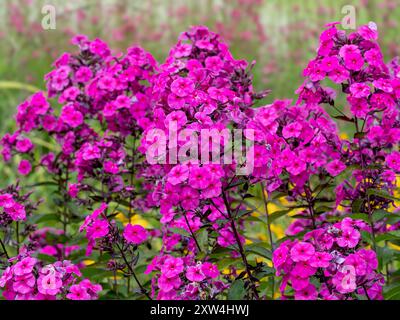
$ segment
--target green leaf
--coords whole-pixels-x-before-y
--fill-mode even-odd
[[[400,199],[397,198],[388,193],[387,191],[375,189],[368,189],[367,191],[367,195],[372,195],[380,197],[385,199],[394,200],[400,200]]]
[[[255,274],[255,277],[259,279],[261,279],[268,276],[273,276],[275,275],[275,271],[274,268],[268,266],[264,266],[261,271]]]
[[[125,207],[130,208],[131,206],[131,204],[129,203],[130,202],[122,199],[114,199],[115,203],[118,203],[120,205],[124,205]]]
[[[393,256],[393,260],[396,261],[400,261],[400,252],[399,254],[397,250],[396,252],[394,252]],[[399,273],[400,271],[400,270],[398,271]]]
[[[232,284],[232,285],[228,293],[228,299],[231,300],[242,300],[244,297],[246,293],[246,290],[244,286],[244,281],[241,279],[237,280],[235,280]]]
[[[383,219],[384,218],[386,218],[390,216],[392,214],[388,212],[383,210],[379,210],[374,212],[373,211],[372,218],[374,222],[376,222]],[[399,216],[400,218],[400,215]]]
[[[287,197],[287,194],[283,192],[274,192],[271,198],[271,199],[275,199],[273,200],[279,199],[283,197]]]
[[[389,224],[395,224],[395,223],[400,221],[400,214],[399,214],[392,212],[386,212],[386,216],[384,216],[388,219],[387,220],[386,222]]]
[[[387,300],[400,300],[400,284],[397,284],[393,287],[392,287],[383,294],[386,301]]]
[[[38,217],[39,218],[34,217],[35,223],[39,223],[43,222],[54,221],[59,222],[59,215],[57,214],[45,214],[41,215],[37,215]]]
[[[202,252],[207,252],[208,246],[208,230],[205,228],[201,228],[196,234],[196,238]]]
[[[56,182],[52,181],[42,181],[44,182],[39,182],[34,184],[25,186],[27,188],[33,188],[39,186],[48,186],[52,185],[53,186],[57,186],[58,184]]]
[[[57,261],[57,258],[54,257],[49,255],[43,254],[39,254],[38,253],[37,258],[40,260],[44,262],[51,263],[53,263]]]
[[[191,234],[185,230],[181,228],[170,228],[170,230],[174,233],[179,234],[186,237],[191,237]]]
[[[32,85],[19,82],[15,81],[0,81],[0,89],[6,90],[10,89],[25,90],[34,93],[35,93],[42,90]]]
[[[259,222],[266,224],[266,221],[262,218],[264,217],[258,216],[260,217],[252,216],[248,216],[246,219],[247,222],[252,222],[250,221]]]
[[[373,242],[372,237],[370,233],[365,231],[361,231],[362,240],[366,242],[371,245],[373,244]]]
[[[271,251],[267,249],[263,246],[259,244],[255,243],[256,244],[251,244],[246,247],[246,251],[250,253],[253,253],[268,259],[270,260],[272,259],[272,255]]]
[[[59,145],[52,143],[46,141],[37,137],[30,137],[31,140],[34,144],[42,146],[48,149],[49,150],[57,152],[61,151]]]
[[[282,210],[273,212],[270,216],[269,214],[269,220],[271,223],[276,220],[286,215],[293,210],[291,209],[285,209],[287,210]]]
[[[377,256],[379,265],[379,271],[382,271],[385,265],[392,260],[393,254],[393,250],[392,250],[387,247],[381,247],[377,246],[376,249]]]
[[[311,216],[310,215],[298,214],[294,214],[296,215],[292,215],[291,218],[298,219],[300,219],[311,220]]]
[[[209,257],[212,259],[221,259],[223,257],[229,256],[231,254],[232,250],[228,248],[224,248],[221,247],[217,248],[211,253]]]
[[[320,206],[315,209],[315,213],[317,214],[321,214],[326,212],[330,212],[334,209],[333,208],[325,205],[321,205],[323,206]]]
[[[344,121],[352,123],[354,122],[353,119],[348,118],[347,116],[339,115],[338,116],[334,116],[333,118]]]
[[[59,207],[63,206],[64,200],[60,197],[58,196],[54,196],[52,199],[53,203],[57,206]]]
[[[368,214],[362,213],[352,213],[354,214],[349,214],[342,218],[349,217],[350,217],[355,220],[361,220],[365,222],[369,222],[369,218]]]
[[[364,201],[363,199],[357,199],[353,201],[352,206],[352,212],[355,213],[359,213],[361,211],[361,207]]]
[[[106,277],[111,277],[114,275],[113,272],[106,270],[102,268],[92,267],[86,267],[81,270],[83,277],[85,277],[93,279],[98,279]]]
[[[317,186],[313,191],[313,193],[318,194],[323,190],[326,188],[333,186],[335,186],[329,182],[325,183],[322,183]]]
[[[223,259],[219,260],[216,262],[219,270],[223,270],[229,268],[229,267],[238,265],[239,264],[237,263],[241,261],[237,259],[228,258]]]
[[[236,214],[236,218],[239,218],[250,214],[254,212],[254,210],[239,210],[237,216]]]
[[[243,198],[243,199],[254,198],[254,195],[253,195],[249,193],[248,193],[244,195]]]
[[[379,235],[375,238],[376,242],[384,241],[387,240],[387,241],[400,240],[400,230],[395,231],[389,232]]]

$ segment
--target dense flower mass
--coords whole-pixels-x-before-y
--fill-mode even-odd
[[[102,286],[93,284],[87,279],[85,279],[77,283],[78,278],[82,275],[78,267],[67,260],[62,261],[58,261],[52,264],[41,266],[38,260],[29,256],[24,257],[19,257],[16,263],[6,269],[0,279],[0,286],[5,288],[3,295],[6,299],[25,300],[52,300],[66,298],[72,300],[92,300],[98,298],[98,292],[102,290]]]
[[[253,120],[247,126],[255,130],[255,136],[257,140],[270,146],[269,154],[272,160],[269,172],[265,177],[269,180],[266,190],[271,191],[287,187],[290,182],[294,185],[293,194],[300,194],[307,191],[307,182],[311,176],[327,172],[334,177],[344,170],[344,164],[337,160],[340,156],[341,142],[338,136],[337,127],[326,112],[319,105],[309,106],[299,105],[291,106],[291,100],[278,100],[272,104],[259,108]]]
[[[219,293],[223,292],[227,287],[222,281],[215,279],[219,277],[220,273],[216,265],[209,262],[194,261],[190,256],[182,258],[167,255],[156,256],[151,263],[145,273],[149,273],[155,270],[160,271],[160,275],[152,280],[153,290],[159,289],[157,299],[177,300],[198,299],[198,297],[215,299]]]
[[[267,104],[261,102],[269,90],[257,93],[253,87],[253,63],[235,59],[226,44],[219,35],[202,26],[192,27],[181,35],[162,64],[158,64],[151,54],[139,47],[128,48],[126,53],[115,53],[100,39],[90,40],[82,34],[73,38],[72,43],[78,47],[78,53],[63,53],[54,64],[54,69],[46,75],[47,91],[34,94],[18,106],[15,132],[4,135],[1,141],[3,160],[15,168],[22,181],[0,190],[0,286],[5,299],[56,299],[89,300],[103,296],[107,298],[196,300],[215,299],[324,299],[328,300],[381,299],[396,296],[396,286],[386,287],[397,272],[400,217],[397,209],[398,191],[400,124],[399,106],[400,90],[400,65],[396,59],[386,66],[379,44],[377,26],[371,23],[348,35],[333,22],[321,35],[317,53],[304,70],[304,82],[297,91],[298,100],[279,99]],[[46,188],[47,199],[37,199],[35,188]],[[279,230],[276,219],[285,219],[286,230]]]
[[[5,220],[9,220],[10,219],[14,221],[18,221],[20,220],[22,221],[26,219],[26,214],[25,209],[23,205],[15,201],[13,195],[8,193],[5,193],[0,195],[0,207],[4,210],[2,218]]]
[[[368,229],[366,223],[360,220],[354,220],[345,217],[341,222],[331,225],[327,225],[306,233],[302,239],[293,241],[289,240],[282,243],[274,253],[273,262],[278,274],[283,274],[283,280],[280,289],[283,296],[287,297],[286,291],[289,282],[295,299],[306,300],[314,300],[320,298],[329,300],[354,299],[358,296],[366,296],[370,299],[382,299],[382,286],[384,282],[383,276],[377,273],[378,262],[375,251],[369,249],[365,249],[360,246],[361,236],[359,231]]]

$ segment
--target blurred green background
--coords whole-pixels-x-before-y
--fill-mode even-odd
[[[294,90],[302,83],[301,72],[317,48],[319,35],[325,24],[334,21],[341,21],[344,16],[341,9],[346,5],[353,5],[356,11],[356,24],[361,25],[373,20],[377,23],[380,35],[380,42],[387,62],[399,54],[400,35],[398,26],[400,15],[400,0],[371,1],[315,0],[157,0],[76,0],[72,1],[50,0],[0,0],[0,135],[13,129],[13,118],[17,105],[23,101],[35,87],[45,89],[43,76],[50,71],[52,62],[65,51],[74,50],[70,43],[70,38],[76,34],[85,34],[92,38],[98,37],[108,42],[115,51],[124,50],[129,46],[138,44],[151,52],[159,62],[163,61],[179,34],[192,25],[202,24],[221,34],[229,44],[235,57],[257,62],[254,72],[254,84],[257,89],[272,89],[272,93],[266,98],[265,104],[276,98],[295,98]],[[44,5],[53,5],[56,10],[56,30],[44,30],[40,24],[44,16],[42,9]],[[11,169],[5,167],[0,163],[0,187],[4,186],[14,175]]]

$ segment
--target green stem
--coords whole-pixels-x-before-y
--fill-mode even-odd
[[[199,251],[200,252],[201,252],[201,248],[194,233],[193,234],[192,228],[191,228],[188,220],[187,217],[186,213],[183,214],[183,215],[186,223],[190,232],[191,235]]]
[[[249,278],[253,292],[253,293],[257,300],[259,300],[259,297],[256,285],[255,286],[254,280],[252,274],[250,270],[250,266],[247,260],[244,249],[241,242],[239,234],[236,227],[235,221],[234,221],[230,206],[226,195],[223,191],[222,194],[225,206],[227,210],[234,236],[237,243],[242,260],[245,267],[246,272]]]
[[[274,246],[273,237],[272,233],[270,220],[268,206],[268,200],[266,197],[264,192],[265,188],[263,182],[260,182],[261,190],[264,206],[266,216],[268,233],[269,238],[272,252],[273,252],[275,248]]]
[[[371,196],[367,195],[368,209],[368,217],[369,223],[371,227],[371,232],[373,244],[374,251],[376,252],[377,248],[375,236],[374,224],[373,217],[372,218],[373,213],[371,209],[370,202],[370,197]]]
[[[130,185],[132,188],[134,180],[135,164],[135,151],[136,141],[136,137],[135,137],[133,142],[132,153],[132,162],[130,176]],[[133,214],[132,209],[133,209],[131,204],[133,200],[132,196],[130,197],[129,210],[128,215],[129,223],[131,223],[132,216]]]
[[[270,220],[268,206],[268,200],[266,196],[265,195],[265,188],[263,182],[260,182],[261,191],[264,205],[266,218],[267,222],[267,227],[271,248],[271,252],[273,253],[275,249],[275,246],[273,241],[273,237],[271,229],[271,225]],[[272,279],[271,298],[273,301],[275,294],[275,277],[273,276],[270,278]]]
[[[19,234],[19,223],[20,222],[16,221],[16,234],[17,250],[17,254],[19,254],[20,245]]]
[[[152,299],[137,277],[132,267],[128,261],[125,255],[125,254],[117,242],[117,247],[120,252],[123,259],[129,270],[131,274],[134,278],[141,291],[141,293],[145,295],[149,300],[153,300]]]
[[[313,229],[316,229],[316,224],[314,208],[314,202],[312,199],[312,192],[310,187],[305,187],[306,198],[310,215],[312,221],[313,227]]]
[[[1,239],[0,240],[0,244],[5,255],[6,255],[7,259],[11,259],[10,258],[6,249],[5,245]]]
[[[390,264],[388,261],[385,266],[386,272],[386,285],[389,285],[390,283],[390,274],[389,270]],[[385,246],[388,246],[388,242],[386,240],[385,242]]]

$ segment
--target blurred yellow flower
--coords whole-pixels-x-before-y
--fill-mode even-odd
[[[131,218],[131,223],[135,225],[135,224],[143,226],[145,228],[150,228],[152,227],[150,223],[145,219],[141,216],[140,215],[136,215]]]
[[[222,274],[228,275],[229,273],[230,275],[230,270],[227,268],[226,268],[222,270]]]
[[[86,265],[84,266],[89,266],[95,264],[95,261],[93,260],[85,260],[82,262]]]
[[[289,202],[285,197],[281,197],[279,200],[282,205],[285,206],[289,205]]]
[[[389,247],[398,251],[400,251],[400,246],[398,245],[393,244],[389,242],[388,245]]]
[[[276,224],[271,224],[271,230],[275,235],[277,239],[280,239],[284,237],[285,235],[284,229],[280,225]]]
[[[266,241],[267,239],[267,237],[265,233],[259,233],[256,235],[258,239],[262,241]]]
[[[280,209],[276,204],[269,202],[268,205],[268,211],[269,215],[270,215],[275,212],[280,210]]]
[[[134,225],[140,225],[145,228],[150,228],[152,227],[150,223],[141,216],[137,214],[135,214],[135,215],[131,217],[131,224]],[[122,213],[120,212],[116,215],[116,219],[122,222],[124,226],[128,224],[129,223],[129,219]]]
[[[122,213],[120,212],[114,217],[118,220],[124,224],[122,225],[126,225],[128,222],[128,218]]]
[[[263,257],[256,257],[255,259],[256,263],[260,263],[263,262],[267,264],[270,263],[269,260]]]

